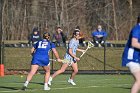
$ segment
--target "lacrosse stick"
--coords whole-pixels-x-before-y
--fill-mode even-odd
[[[61,63],[69,63],[69,60],[65,59],[60,60],[63,62]],[[54,59],[48,59],[51,61],[55,61],[56,62],[58,60]]]
[[[85,51],[81,54],[80,59],[87,51],[87,50],[95,46],[89,41],[88,40],[88,45]]]
[[[84,51],[80,57],[80,58],[85,54],[87,50],[95,46],[89,41],[88,40],[88,45],[86,50]],[[66,59],[62,59],[62,63],[71,63],[70,61]],[[56,62],[58,60],[54,59],[50,59],[50,61],[55,61]],[[69,65],[70,65],[71,64],[69,64]]]

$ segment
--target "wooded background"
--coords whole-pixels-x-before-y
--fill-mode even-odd
[[[40,34],[41,33],[45,32],[45,29],[51,33],[55,33],[55,27],[60,25],[63,29],[64,33],[67,33],[69,36],[77,25],[80,26],[82,32],[83,31],[85,35],[86,33],[86,37],[90,38],[91,36],[91,32],[96,29],[97,25],[99,24],[103,25],[103,29],[107,30],[108,36],[107,40],[126,40],[130,31],[132,27],[136,22],[137,15],[139,14],[140,10],[140,0],[3,0],[2,5],[3,3],[2,10],[2,22],[3,40],[27,40],[28,35],[32,32],[33,27],[39,27]]]

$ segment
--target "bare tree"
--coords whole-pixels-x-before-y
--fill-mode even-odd
[[[132,0],[129,0],[130,8],[130,29],[131,31],[132,26],[133,14],[132,16],[133,12]]]
[[[113,18],[115,31],[116,37],[117,42],[118,40],[118,31],[117,24],[116,15],[115,4],[114,0],[112,0],[113,12]]]
[[[56,26],[62,26],[64,30],[65,33],[71,34],[74,29],[78,24],[83,32],[89,36],[87,37],[91,37],[91,33],[96,27],[99,24],[103,25],[104,29],[108,32],[108,40],[125,40],[128,36],[127,32],[128,33],[135,22],[136,21],[132,18],[135,17],[138,13],[140,8],[139,7],[140,1],[138,0],[4,0],[3,6],[3,10],[2,14],[3,18],[2,24],[3,24],[2,28],[3,28],[5,40],[27,40],[27,36],[31,33],[32,29],[34,26],[38,26],[41,34],[42,32],[43,34],[45,28],[47,27],[50,32],[50,33],[54,33],[54,30]]]

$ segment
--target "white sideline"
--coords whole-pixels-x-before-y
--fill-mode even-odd
[[[71,89],[74,88],[72,89],[77,88],[75,89],[80,88],[90,88],[103,87],[110,87],[108,86],[87,86],[85,87],[67,87],[55,88],[51,88],[51,90],[58,90],[67,89]],[[1,92],[6,92],[4,93],[8,92],[12,92],[10,93],[15,92],[13,93],[22,91],[24,90],[11,90],[9,91],[0,91]],[[28,89],[25,91],[31,91],[42,90],[44,89]],[[129,84],[120,84],[122,85],[119,84],[115,84],[113,85],[120,86],[131,85]]]
[[[101,86],[89,86],[85,87],[68,87],[56,88],[51,88],[51,90],[60,90],[65,89],[78,88],[88,88],[99,87],[103,87]],[[19,92],[24,90],[11,90],[9,91],[0,91],[1,92]],[[42,90],[40,89],[30,89],[28,90],[28,88],[26,91],[31,91]]]

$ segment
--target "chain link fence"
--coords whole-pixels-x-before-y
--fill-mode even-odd
[[[78,63],[79,73],[129,73],[128,69],[121,66],[121,58],[124,47],[124,45],[118,45],[118,46],[115,44],[111,46],[110,45],[105,47],[94,47],[88,50]],[[29,47],[26,45],[22,46],[18,47],[6,47],[6,45],[3,49],[4,53],[3,53],[5,69],[10,71],[11,70],[23,71],[23,70],[27,71],[31,68],[30,67],[32,56],[30,55],[30,51],[31,47]],[[62,63],[56,62],[51,61],[51,69],[52,73],[57,70],[61,68]],[[64,54],[65,54],[66,48],[64,47],[58,47],[56,48],[61,58],[63,58]],[[50,52],[50,58],[55,59],[55,58],[52,52]],[[72,70],[71,67],[68,67],[66,72],[68,72]],[[78,56],[82,55],[80,54],[82,53],[77,53]],[[84,49],[87,47],[79,47]],[[38,69],[41,70],[42,70],[42,68]]]

